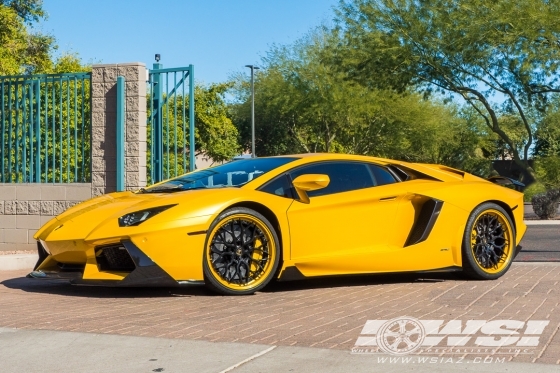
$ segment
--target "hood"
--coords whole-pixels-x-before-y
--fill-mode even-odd
[[[67,210],[46,224],[35,234],[34,238],[45,240],[48,235],[50,240],[60,235],[60,239],[69,240],[84,239],[98,228],[109,226],[118,229],[118,218],[129,213],[160,206],[171,205],[178,205],[168,211],[174,210],[172,214],[164,213],[155,216],[138,227],[143,227],[154,222],[161,223],[167,221],[210,215],[214,214],[225,203],[243,192],[238,188],[221,188],[217,189],[201,189],[171,193],[136,193],[128,191],[108,194],[85,201]],[[131,231],[137,227],[125,227]]]

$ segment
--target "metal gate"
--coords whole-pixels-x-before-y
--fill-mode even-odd
[[[0,183],[78,182],[86,182],[90,180],[90,90],[91,73],[86,73],[0,76]]]
[[[149,71],[148,133],[148,183],[152,184],[184,173],[195,169],[194,76],[194,68],[192,64],[187,67],[164,69],[162,64],[155,63],[153,69]],[[188,91],[185,89],[188,84]]]

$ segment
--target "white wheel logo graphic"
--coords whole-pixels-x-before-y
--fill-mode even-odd
[[[397,355],[403,355],[411,353],[418,349],[422,344],[425,338],[425,331],[424,327],[420,321],[411,317],[399,317],[385,322],[380,328],[377,334],[377,344],[380,350],[387,353]]]

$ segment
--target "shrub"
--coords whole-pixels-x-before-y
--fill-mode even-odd
[[[524,201],[527,202],[531,202],[533,197],[538,194],[542,194],[546,192],[547,191],[546,187],[542,183],[537,181],[531,184],[527,187],[525,188],[524,193]]]
[[[556,213],[559,200],[560,202],[560,189],[555,189],[547,191],[546,193],[537,194],[532,199],[533,209],[536,215],[541,219],[551,219],[556,217]]]

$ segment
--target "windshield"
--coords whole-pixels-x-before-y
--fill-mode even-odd
[[[297,159],[297,158],[282,157],[274,158],[258,158],[237,160],[221,165],[188,173],[165,182],[161,184],[143,189],[141,189],[140,193],[167,193],[188,190],[206,188],[238,187],[274,169]]]

